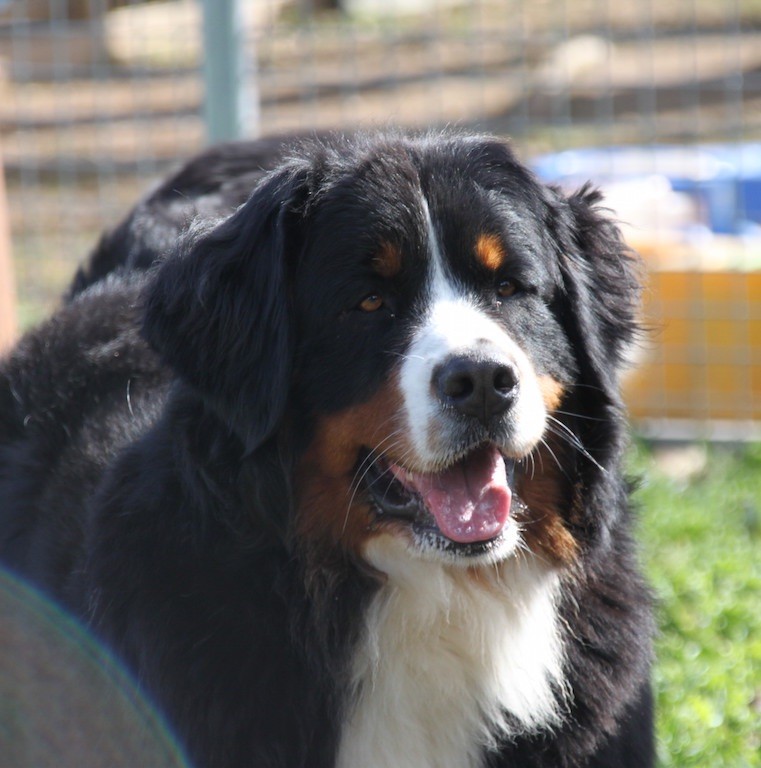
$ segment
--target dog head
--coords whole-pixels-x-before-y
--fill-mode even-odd
[[[452,136],[421,137],[381,136],[305,144],[260,184],[242,207],[218,225],[198,224],[159,269],[147,302],[144,334],[251,454],[287,430],[297,446],[295,515],[290,531],[314,548],[347,552],[381,569],[389,553],[468,565],[500,561],[525,544],[559,560],[572,559],[583,540],[605,529],[581,501],[621,451],[618,373],[635,329],[637,286],[635,265],[614,227],[597,211],[598,195],[587,189],[569,198],[539,183],[500,140],[481,137]]]

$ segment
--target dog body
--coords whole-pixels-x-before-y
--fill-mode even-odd
[[[636,327],[637,267],[588,189],[568,198],[538,183],[501,142],[484,137],[386,135],[302,142],[268,174],[257,172],[256,145],[226,147],[217,167],[214,152],[174,177],[103,241],[56,316],[26,338],[0,369],[0,544],[5,562],[45,588],[82,617],[131,668],[199,765],[452,768],[555,766],[649,766],[653,759],[649,671],[651,633],[650,600],[633,557],[628,489],[620,471],[625,432],[617,378]],[[168,209],[184,198],[196,219],[187,225]],[[254,186],[250,199],[240,204],[241,177]]]

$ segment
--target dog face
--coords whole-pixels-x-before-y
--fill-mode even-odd
[[[599,521],[584,521],[573,500],[616,448],[610,435],[588,429],[601,409],[617,409],[617,369],[634,327],[635,281],[630,262],[615,230],[594,211],[595,195],[583,192],[569,200],[539,184],[500,141],[467,137],[406,139],[391,137],[308,146],[256,188],[250,200],[219,227],[195,230],[160,270],[147,308],[145,333],[178,373],[194,386],[250,453],[288,429],[298,446],[295,471],[299,496],[291,530],[310,551],[342,551],[381,570],[398,555],[470,566],[501,561],[526,545],[557,560],[572,560],[584,535],[605,528]]]

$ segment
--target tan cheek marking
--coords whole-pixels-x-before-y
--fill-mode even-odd
[[[537,376],[538,383],[544,404],[549,412],[554,411],[559,407],[565,395],[565,389],[563,385],[551,377],[546,375]]]
[[[324,553],[326,549],[341,549],[360,555],[363,543],[372,531],[373,518],[368,506],[361,502],[361,492],[352,497],[355,490],[355,472],[361,449],[378,446],[388,455],[398,458],[405,455],[409,449],[404,436],[407,432],[400,423],[401,398],[395,376],[370,399],[364,403],[322,418],[317,426],[314,440],[297,467],[296,480],[299,497],[298,502],[297,537],[312,551]]]
[[[491,271],[496,271],[502,266],[506,258],[506,253],[499,238],[494,235],[481,235],[476,242],[475,247],[475,255],[482,265]]]
[[[524,539],[532,550],[547,557],[560,564],[571,564],[578,556],[578,544],[565,525],[562,510],[568,509],[572,505],[573,491],[569,481],[563,474],[558,465],[564,462],[564,446],[549,437],[550,447],[542,446],[538,449],[539,455],[535,457],[535,466],[542,469],[534,476],[525,476],[519,484],[518,493],[527,508],[520,520]]]
[[[374,258],[372,263],[375,270],[379,275],[385,278],[392,278],[400,273],[402,260],[400,249],[389,243],[384,243],[377,254]]]

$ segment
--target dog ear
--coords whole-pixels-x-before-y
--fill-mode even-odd
[[[639,331],[638,319],[642,274],[639,259],[624,242],[616,224],[599,205],[601,193],[587,185],[561,203],[567,213],[562,215],[559,261],[564,293],[562,300],[564,323],[577,356],[578,382],[568,409],[569,426],[584,449],[579,455],[575,508],[584,511],[574,523],[589,543],[595,541],[604,549],[610,542],[610,532],[617,519],[617,510],[624,508],[627,489],[619,472],[606,472],[621,462],[626,444],[624,411],[620,389],[620,377]],[[591,514],[589,510],[598,510],[599,514]]]
[[[564,290],[565,324],[578,359],[579,379],[572,411],[586,415],[574,427],[582,443],[594,460],[587,468],[592,474],[619,461],[625,447],[624,412],[620,387],[620,378],[639,331],[638,320],[643,272],[638,257],[624,242],[620,231],[609,212],[599,206],[603,195],[588,184],[564,201],[571,216],[566,220],[569,227],[561,237],[560,267]]]
[[[585,383],[599,390],[598,394],[612,404],[620,405],[620,375],[625,367],[627,356],[639,332],[638,316],[641,296],[642,272],[639,258],[624,242],[616,224],[598,204],[602,198],[599,191],[587,185],[567,199],[571,214],[570,247],[563,247],[560,262],[565,294],[569,303],[568,324],[573,330],[575,347],[585,359],[580,360],[582,375],[589,379]]]
[[[144,336],[181,378],[200,391],[229,428],[241,438],[247,453],[255,449],[274,431],[286,407],[292,356],[290,335],[286,260],[298,248],[300,208],[307,194],[308,167],[294,163],[270,175],[256,188],[249,200],[227,219],[213,227],[191,229],[174,252],[160,265],[147,295],[143,329]]]

